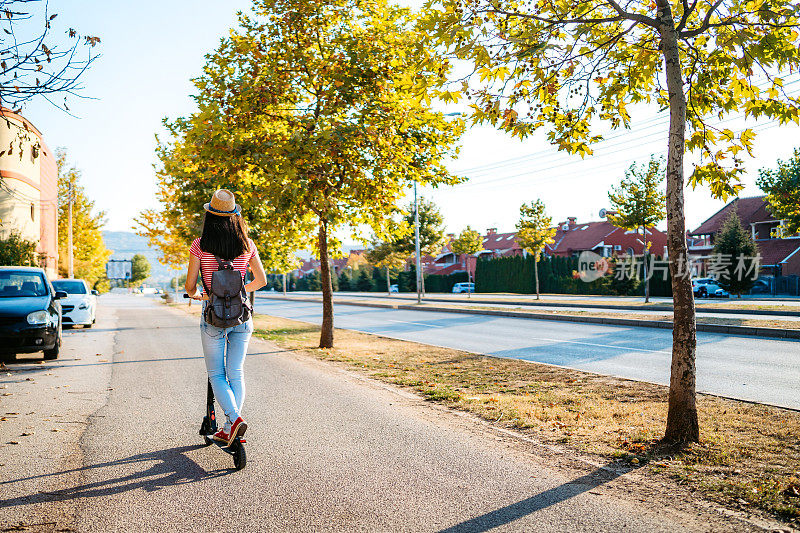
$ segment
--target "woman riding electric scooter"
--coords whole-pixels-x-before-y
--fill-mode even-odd
[[[208,302],[212,276],[221,266],[219,259],[230,263],[244,278],[249,265],[254,279],[243,287],[245,292],[256,291],[267,283],[262,264],[253,241],[247,236],[247,227],[233,193],[229,190],[221,189],[215,192],[210,202],[204,205],[205,211],[202,236],[192,242],[185,286],[188,297],[198,300],[204,300],[204,309]],[[223,427],[211,436],[215,440],[228,446],[244,435],[247,425],[241,416],[245,392],[243,367],[249,341],[253,331],[253,322],[251,318],[236,326],[224,328],[216,327],[201,318],[201,337],[208,377],[214,394],[225,414],[226,421]],[[206,293],[200,293],[197,289],[199,273]]]

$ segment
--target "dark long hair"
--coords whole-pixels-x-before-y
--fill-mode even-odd
[[[249,247],[246,223],[241,215],[221,216],[206,211],[204,218],[202,234],[200,240],[200,247],[202,251],[213,254],[225,260],[232,260],[248,251]]]

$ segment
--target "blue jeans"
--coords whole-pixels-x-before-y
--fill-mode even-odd
[[[217,400],[225,414],[227,421],[224,428],[227,432],[230,428],[230,424],[238,418],[242,409],[245,393],[245,386],[243,372],[243,367],[250,338],[253,331],[253,325],[252,318],[243,324],[227,328],[219,328],[207,323],[201,317],[201,337],[208,377]]]

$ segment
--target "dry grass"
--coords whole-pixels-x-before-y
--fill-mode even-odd
[[[476,414],[497,424],[535,435],[539,441],[564,444],[586,453],[646,465],[645,471],[663,472],[702,491],[709,497],[724,504],[749,510],[758,509],[800,526],[800,498],[790,496],[793,488],[800,490],[800,412],[701,395],[698,400],[702,442],[679,452],[665,450],[657,444],[666,423],[666,387],[510,359],[495,358],[344,330],[336,330],[337,349],[317,350],[319,327],[271,316],[256,315],[256,334],[286,348],[303,350],[312,356],[362,372],[374,378],[412,389],[428,399]]]

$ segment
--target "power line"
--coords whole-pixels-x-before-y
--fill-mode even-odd
[[[469,183],[453,187],[450,192],[458,192],[462,190],[489,185],[516,179],[522,177],[533,177],[541,172],[568,167],[574,167],[583,163],[588,163],[589,161],[585,159],[579,159],[571,158],[565,162],[547,167],[534,169],[521,173],[509,176],[505,176],[494,179],[475,183]],[[585,175],[587,170],[580,169],[568,174],[559,173],[558,175],[542,180],[537,180],[535,184],[546,183],[558,179],[565,179],[576,174]],[[776,127],[780,125],[780,119],[774,119],[752,127],[753,131],[764,131]],[[630,161],[629,157],[624,158],[600,165],[593,165],[590,170],[594,171],[616,165],[621,163]],[[625,147],[595,156],[592,158],[604,159],[616,153],[625,152],[629,149]],[[663,135],[663,133],[659,132],[658,133],[649,135],[637,140],[641,141],[651,137]],[[515,183],[522,183],[521,179],[505,185],[511,185]],[[739,133],[747,128],[743,128],[733,133]],[[652,151],[648,149],[643,151]]]
[[[636,132],[632,129],[610,136],[595,144],[596,147],[604,147],[619,146],[639,139],[630,139],[630,135],[637,135],[642,132],[666,124],[662,121],[669,115],[666,109],[658,112],[655,116],[640,122],[635,126]],[[479,177],[500,168],[518,166],[529,160],[544,157],[552,157],[559,154],[555,154],[550,150],[541,150],[536,152],[529,154],[457,171],[454,173]],[[744,114],[740,114],[735,117],[728,117],[717,124],[721,124],[740,119],[745,118]],[[783,83],[783,88],[800,83],[800,78]],[[625,138],[622,142],[614,143],[610,145],[603,144],[619,138]],[[796,91],[789,91],[787,96],[794,96],[800,93]],[[758,83],[753,84],[758,87]]]
[[[547,161],[548,157],[543,159],[552,165],[542,168],[538,168],[515,174],[503,176],[489,180],[478,182],[471,182],[453,186],[453,189],[459,190],[483,186],[505,181],[524,176],[529,176],[543,171],[577,165],[589,161],[585,159],[577,159],[567,154],[549,152],[551,160]],[[632,148],[630,144],[635,141],[639,147],[643,141],[666,135],[667,131],[661,131],[638,137],[628,142],[614,144],[607,147],[618,146],[615,150],[600,152],[596,151],[591,157],[591,161],[596,161],[617,153],[628,151]],[[773,119],[751,127],[755,131],[763,131],[779,125],[779,119]],[[745,118],[743,114],[725,119],[712,126],[716,127]],[[736,134],[741,133],[746,128],[742,128],[734,132]],[[553,159],[553,155],[558,156]]]

